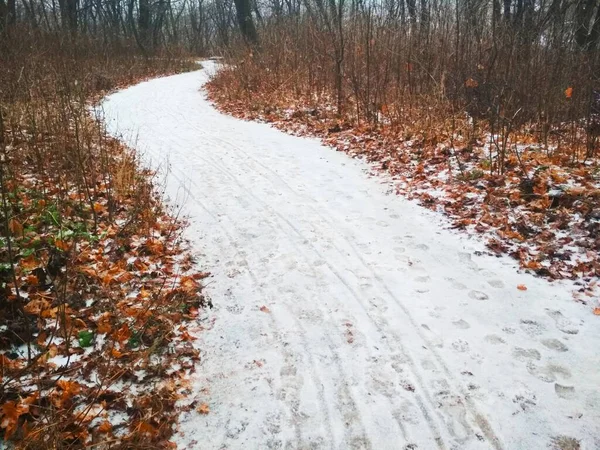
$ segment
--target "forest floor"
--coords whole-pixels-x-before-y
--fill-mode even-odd
[[[571,280],[549,280],[521,271],[514,258],[492,255],[485,242],[475,235],[454,230],[447,218],[395,193],[397,188],[393,178],[373,175],[373,166],[308,138],[290,136],[266,124],[240,120],[218,112],[202,89],[215,66],[207,61],[204,70],[149,81],[109,96],[102,104],[109,132],[141,152],[146,163],[165,175],[167,198],[190,219],[185,235],[214,274],[203,291],[215,300],[214,310],[199,313],[197,330],[187,330],[201,356],[196,364],[188,397],[179,403],[184,408],[175,440],[181,448],[232,449],[252,448],[459,449],[556,449],[599,448],[600,444],[600,372],[600,326],[589,305],[573,301],[572,292],[579,287]]]
[[[140,168],[136,152],[104,134],[102,123],[91,117],[85,94],[70,102],[72,110],[63,109],[57,100],[44,102],[36,97],[24,104],[29,111],[39,109],[52,119],[63,113],[69,118],[64,127],[44,127],[57,122],[40,120],[37,131],[30,129],[25,112],[19,118],[19,103],[5,104],[6,129],[0,130],[2,215],[6,228],[1,239],[0,300],[0,448],[74,448],[116,446],[142,448],[167,446],[179,413],[174,404],[187,386],[185,375],[198,359],[198,351],[191,347],[187,325],[207,303],[202,294],[202,279],[209,275],[198,271],[193,255],[180,235],[185,225],[177,216],[177,211],[165,208],[160,198],[160,182],[151,171]],[[197,66],[184,61],[162,66],[134,66],[128,61],[113,71],[116,89],[155,76],[176,73]],[[88,80],[95,73],[93,65],[84,75]],[[91,89],[91,96],[101,96],[99,89]]]

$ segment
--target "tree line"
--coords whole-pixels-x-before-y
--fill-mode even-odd
[[[5,40],[13,28],[25,27],[32,32],[51,32],[74,39],[85,35],[111,45],[131,41],[146,56],[171,48],[179,48],[196,55],[227,54],[240,61],[253,54],[255,64],[269,65],[269,78],[284,80],[292,74],[297,89],[307,95],[319,95],[330,90],[339,112],[354,110],[356,119],[377,123],[382,107],[398,116],[417,100],[424,104],[442,101],[468,111],[473,118],[487,121],[497,128],[536,121],[542,133],[548,132],[551,124],[579,117],[592,117],[600,74],[600,2],[596,0],[57,0],[0,0],[0,27]],[[571,95],[562,95],[570,87]]]

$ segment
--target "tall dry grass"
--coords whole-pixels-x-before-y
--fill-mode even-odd
[[[600,49],[581,49],[575,41],[572,21],[560,21],[542,7],[533,17],[507,20],[493,17],[490,9],[475,2],[476,10],[467,9],[469,2],[420,4],[426,14],[413,22],[390,7],[403,2],[347,3],[340,18],[320,2],[307,2],[307,10],[294,15],[268,18],[260,29],[260,46],[252,49],[237,44],[228,51],[230,66],[214,81],[230,100],[246,101],[252,109],[269,112],[269,108],[285,108],[296,105],[319,110],[320,114],[340,122],[342,127],[373,127],[390,129],[407,138],[418,135],[427,140],[454,133],[473,136],[487,130],[500,140],[494,147],[497,173],[503,173],[511,134],[525,133],[549,148],[570,146],[572,161],[582,161],[598,155],[598,116],[600,84]]]
[[[105,440],[130,448],[143,448],[169,439],[174,419],[175,392],[149,392],[139,398],[140,413],[120,439],[109,438],[110,427],[102,434],[91,430],[91,412],[109,387],[129,373],[134,365],[158,352],[168,344],[176,319],[190,304],[199,305],[195,286],[175,297],[159,284],[162,276],[169,281],[174,274],[158,270],[152,296],[141,302],[145,309],[128,316],[123,292],[110,279],[117,274],[132,278],[124,268],[132,240],[155,239],[159,230],[162,239],[146,252],[154,258],[171,258],[184,252],[176,246],[180,225],[167,215],[156,195],[157,185],[151,173],[140,166],[136,154],[105,134],[103,124],[89,112],[91,104],[107,92],[150,77],[188,70],[197,66],[174,48],[148,58],[140,55],[135,44],[127,41],[106,43],[101,39],[13,27],[0,35],[0,224],[2,231],[0,246],[0,334],[0,399],[3,437],[21,448],[78,448]],[[90,359],[76,363],[71,355],[82,354],[74,343],[106,332],[106,341]],[[135,356],[112,355],[120,338],[133,340]],[[87,390],[76,380],[96,369],[101,380],[98,387]],[[59,354],[67,357],[62,366],[53,367],[50,360]],[[103,271],[86,268],[92,262]],[[85,298],[94,300],[88,309]]]

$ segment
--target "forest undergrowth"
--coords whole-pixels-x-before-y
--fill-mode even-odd
[[[140,164],[139,155],[106,135],[100,118],[91,113],[91,106],[108,92],[149,78],[198,68],[197,64],[172,49],[145,59],[134,44],[122,41],[111,44],[89,37],[14,28],[0,40],[0,222],[3,229],[0,244],[0,435],[17,448],[153,448],[169,446],[169,439],[176,430],[176,401],[186,388],[186,376],[200,356],[190,341],[189,323],[208,302],[202,294],[202,279],[209,275],[198,271],[194,258],[181,233],[186,224],[176,211],[167,209],[160,201],[161,179]]]

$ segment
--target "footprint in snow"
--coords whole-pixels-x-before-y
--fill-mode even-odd
[[[464,320],[462,319],[451,322],[455,326],[460,329],[466,329],[470,328],[470,324]]]
[[[566,436],[557,436],[553,437],[549,447],[552,450],[580,450],[581,446],[580,441],[574,438]]]
[[[399,262],[404,264],[408,266],[412,266],[412,262],[410,258],[408,256],[401,254],[396,254],[395,257],[395,259]]]
[[[469,292],[469,297],[473,298],[474,299],[482,301],[490,299],[486,293],[479,291],[473,290]]]
[[[469,349],[469,343],[463,340],[459,339],[451,343],[453,349],[458,352],[463,353],[467,352]]]
[[[556,383],[555,382],[554,388],[555,386],[555,392],[559,398],[567,399],[572,398],[575,394],[575,390],[574,386],[567,386]]]
[[[226,308],[228,312],[232,314],[237,315],[241,314],[244,310],[245,309],[243,306],[239,305],[235,304],[237,305],[227,306]]]
[[[446,280],[450,282],[451,286],[455,289],[460,290],[466,290],[467,288],[467,286],[460,282],[452,278],[446,278]]]
[[[393,416],[397,421],[402,422],[409,423],[415,425],[420,423],[420,415],[418,409],[411,401],[407,400],[402,400],[397,410],[392,411]]]
[[[429,313],[430,317],[439,318],[442,316],[442,312],[447,308],[444,307],[436,307],[434,308]]]
[[[500,289],[505,287],[504,282],[501,280],[488,280],[488,284],[493,287]]]
[[[432,360],[428,359],[425,359],[421,361],[421,364],[424,369],[427,370],[435,371],[436,370],[436,366],[434,362]]]
[[[559,352],[564,352],[568,351],[568,347],[563,343],[557,339],[546,339],[541,341],[542,345],[550,349],[555,350]]]
[[[564,333],[569,334],[578,334],[579,330],[578,326],[564,316],[560,311],[556,310],[550,310],[547,312],[550,317],[554,319],[557,328]]]
[[[550,383],[555,382],[557,378],[561,378],[566,379],[571,378],[571,372],[566,368],[560,365],[550,363],[545,366],[541,367],[538,366],[532,362],[527,363],[527,369],[530,374],[536,377],[542,381]]]
[[[280,376],[283,377],[291,377],[296,376],[297,372],[297,370],[295,366],[291,364],[287,364],[282,367],[280,371]]]
[[[513,349],[513,357],[518,360],[525,362],[531,360],[540,360],[541,356],[540,352],[535,349],[526,349],[518,347]]]
[[[415,249],[426,251],[429,250],[429,246],[423,243],[410,243],[409,246],[410,248]]]
[[[521,409],[512,414],[515,415],[523,411],[526,412],[537,405],[537,398],[534,392],[527,390],[523,390],[515,395],[512,400],[515,404],[519,405],[520,408]]]
[[[477,264],[472,260],[472,256],[470,253],[460,252],[458,254],[458,258],[460,262],[470,268],[474,269],[478,268]]]
[[[485,341],[491,344],[496,345],[503,344],[505,343],[504,339],[503,339],[499,336],[493,334],[491,335],[486,335],[484,338]]]
[[[536,336],[541,335],[545,331],[546,327],[542,324],[534,320],[526,319],[521,319],[520,322],[521,329],[526,333],[531,336]]]

